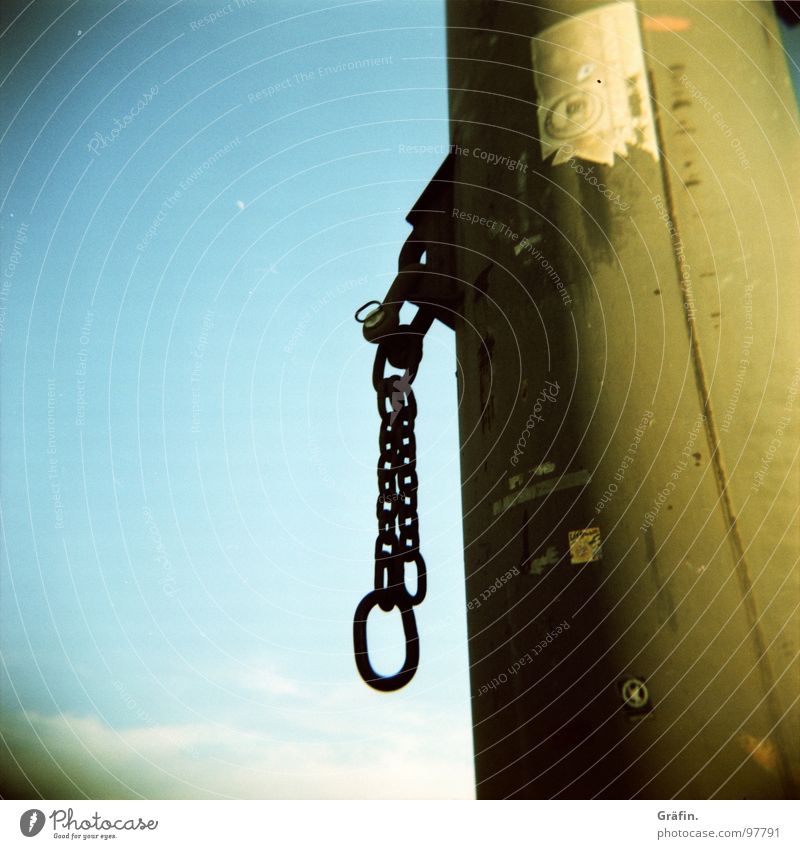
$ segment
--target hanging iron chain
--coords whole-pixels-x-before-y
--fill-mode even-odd
[[[356,311],[355,318],[362,326],[364,339],[378,345],[372,375],[380,419],[378,478],[379,491],[376,506],[378,530],[375,546],[374,588],[357,605],[353,623],[353,636],[356,665],[363,680],[376,690],[391,691],[403,688],[413,677],[419,664],[419,640],[414,608],[424,600],[427,588],[426,566],[419,547],[415,426],[417,407],[412,387],[423,354],[423,339],[437,315],[446,321],[442,314],[449,302],[437,290],[437,278],[421,260],[428,247],[414,228],[400,252],[397,274],[383,302],[371,301]],[[405,656],[400,671],[385,677],[375,671],[370,660],[367,638],[367,619],[376,606],[385,614],[397,609],[400,615],[405,643]],[[409,302],[418,306],[417,313],[409,324],[399,324],[402,305]],[[406,569],[410,566],[416,574],[416,585],[412,594],[406,583]],[[387,362],[402,373],[385,376]]]
[[[380,451],[377,469],[379,491],[376,506],[378,532],[375,544],[375,564],[374,587],[360,602],[355,612],[353,632],[356,665],[364,681],[378,691],[393,691],[406,685],[415,674],[419,660],[419,638],[413,608],[424,600],[427,587],[426,565],[420,551],[417,505],[416,445],[414,428],[417,411],[416,400],[411,386],[422,355],[421,335],[409,333],[415,326],[398,327],[398,332],[379,343],[373,371],[373,379],[381,422],[379,440]],[[367,618],[375,606],[388,613],[397,608],[401,616],[405,642],[405,658],[401,669],[393,675],[383,676],[375,671],[369,658],[367,639]],[[409,592],[405,579],[408,563],[416,570],[416,587],[413,593]],[[404,373],[384,377],[387,360],[397,368],[399,362],[405,363]]]
[[[370,301],[354,314],[367,341],[378,345],[372,376],[380,418],[377,515],[378,533],[375,545],[374,587],[358,604],[352,624],[356,665],[363,680],[378,691],[398,690],[413,678],[419,663],[419,642],[414,607],[424,601],[427,585],[426,564],[420,552],[417,501],[416,444],[414,430],[417,408],[411,386],[422,358],[423,339],[435,319],[453,330],[463,302],[463,293],[457,282],[445,273],[449,248],[453,243],[446,215],[434,215],[452,208],[452,189],[455,172],[455,155],[450,153],[407,217],[413,229],[400,251],[397,274],[383,301]],[[376,673],[370,661],[367,638],[367,618],[376,606],[385,614],[397,609],[401,619],[405,643],[405,657],[399,672],[386,676]],[[400,312],[404,304],[413,304],[419,309],[410,324],[400,325]],[[406,570],[410,565],[417,574],[413,594],[406,585]],[[387,362],[403,374],[384,375]]]

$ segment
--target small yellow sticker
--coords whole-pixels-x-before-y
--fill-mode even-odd
[[[580,530],[570,531],[568,533],[571,564],[580,564],[598,561],[602,559],[602,550],[600,528],[594,527]]]

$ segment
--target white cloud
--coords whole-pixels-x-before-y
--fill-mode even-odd
[[[272,696],[297,696],[302,695],[301,690],[297,682],[277,672],[272,664],[261,664],[249,668],[234,681],[238,687]]]
[[[445,720],[428,721],[422,734],[417,720],[405,731],[402,716],[380,709],[380,733],[375,725],[348,726],[344,715],[329,724],[320,742],[304,737],[292,740],[265,732],[244,731],[220,724],[202,723],[151,725],[115,730],[91,716],[27,714],[1,722],[2,734],[36,785],[51,789],[44,795],[55,798],[62,786],[64,799],[77,796],[74,786],[90,798],[144,797],[157,798],[472,798],[472,769],[465,769],[464,734]],[[347,733],[341,741],[332,741],[327,730],[336,725]],[[74,781],[72,786],[61,774],[61,770]]]

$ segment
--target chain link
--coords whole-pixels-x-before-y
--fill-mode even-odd
[[[373,377],[380,419],[379,456],[377,471],[379,492],[376,504],[378,532],[375,544],[375,564],[374,587],[360,602],[355,612],[353,631],[356,665],[363,680],[373,688],[382,691],[397,690],[409,682],[416,672],[419,660],[419,640],[413,608],[424,600],[427,587],[426,565],[420,551],[417,506],[416,444],[414,430],[418,406],[411,387],[421,356],[421,345],[412,337],[399,335],[378,344]],[[388,613],[396,608],[400,611],[405,641],[405,660],[400,670],[393,675],[383,676],[374,671],[369,658],[367,640],[367,618],[375,606]],[[398,344],[404,351],[407,364],[403,375],[383,376],[387,359],[397,362]],[[416,590],[410,593],[405,581],[406,567],[409,563],[416,569]]]

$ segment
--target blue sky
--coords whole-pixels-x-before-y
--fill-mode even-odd
[[[454,338],[444,327],[431,330],[417,390],[422,546],[429,568],[429,595],[417,612],[422,644],[421,669],[406,690],[385,696],[361,683],[352,659],[351,615],[372,580],[378,420],[370,377],[373,353],[351,318],[356,307],[388,290],[408,227],[404,218],[443,157],[400,152],[408,145],[446,145],[448,136],[443,3],[406,1],[327,4],[316,2],[67,2],[4,3],[0,49],[2,132],[2,381],[0,385],[3,547],[0,577],[0,726],[3,738],[45,796],[269,797],[473,796],[458,462]],[[399,620],[388,616],[369,625],[377,664],[389,672],[403,651]]]
[[[429,333],[417,390],[421,540],[429,571],[429,596],[417,610],[423,658],[414,682],[397,694],[379,695],[360,682],[352,657],[351,615],[372,581],[378,420],[370,379],[373,353],[351,317],[358,306],[387,292],[408,227],[404,217],[442,161],[442,153],[408,153],[409,146],[445,146],[448,141],[444,3],[434,0],[341,3],[115,0],[5,0],[0,25],[0,454],[3,534],[0,567],[0,736],[39,792],[48,797],[473,797],[458,458],[454,339],[439,325]],[[401,623],[389,615],[369,624],[376,662],[386,672],[401,663]],[[796,56],[800,27],[786,40]]]

